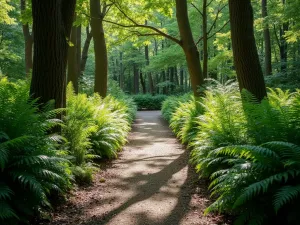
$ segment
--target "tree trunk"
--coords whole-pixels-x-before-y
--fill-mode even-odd
[[[140,71],[139,74],[141,84],[142,88],[143,94],[146,94],[146,86],[145,79],[144,79],[142,71]],[[138,74],[138,69],[137,72]]]
[[[75,93],[78,93],[78,76],[77,71],[78,73],[77,54],[77,29],[74,25],[71,32],[71,36],[70,40],[71,44],[69,47],[68,54],[68,68],[67,79],[67,83],[72,82],[74,89]]]
[[[133,65],[134,81],[134,94],[139,94],[139,71],[137,66],[135,62]],[[142,80],[144,79],[141,79],[141,81],[143,89],[144,91],[144,87],[145,83]]]
[[[104,14],[101,11],[101,1],[97,0],[90,0],[90,5],[91,25],[92,33],[94,42],[95,62],[95,82],[94,91],[95,93],[99,93],[102,98],[106,97],[107,91],[108,68],[108,65],[107,50],[104,32],[103,23]]]
[[[30,34],[29,24],[27,23],[25,24],[23,24],[22,27],[25,43],[25,69],[27,77],[29,76],[32,70],[33,66],[33,36],[34,35]],[[25,9],[26,11],[26,0],[22,0],[20,1],[21,9],[21,13],[22,15]]]
[[[269,75],[272,74],[272,64],[271,41],[269,27],[268,23],[265,23],[264,28],[264,37],[265,61],[265,75]],[[265,18],[268,16],[267,4],[267,0],[262,0],[262,17]]]
[[[180,87],[183,88],[184,82],[184,72],[183,68],[180,68]]]
[[[289,23],[285,21],[280,29],[280,49],[281,67],[281,72],[286,72],[287,68],[288,49],[288,45],[285,36],[286,33],[289,29]],[[282,4],[284,5],[286,4],[286,0],[282,0]]]
[[[76,0],[54,0],[48,1],[32,0],[32,5],[33,27],[35,37],[33,67],[32,78],[30,93],[33,98],[39,98],[39,103],[46,103],[50,100],[55,100],[55,108],[61,108],[65,106],[66,90],[66,66],[68,46],[66,39],[69,39],[74,15]]]
[[[149,91],[153,96],[154,92],[154,86],[152,74],[153,73],[149,72],[147,73],[148,77],[149,87]],[[145,52],[146,66],[149,66],[150,65],[149,54],[149,46],[147,45],[145,45]],[[145,22],[145,25],[147,25],[147,19]]]
[[[86,35],[87,35],[84,45],[82,52],[80,67],[80,75],[82,76],[85,70],[86,64],[88,57],[88,52],[90,44],[92,38],[92,34],[89,30],[89,26],[87,26],[86,29]]]
[[[253,17],[253,10],[251,4],[251,0],[229,0],[230,19],[231,27],[231,35],[233,52],[234,58],[234,62],[236,70],[239,83],[240,90],[246,89],[256,97],[258,101],[260,101],[267,96],[265,84],[263,75],[258,56],[257,49],[255,41],[253,25],[254,18]]]
[[[77,32],[76,30],[77,38],[76,53],[77,57],[76,62],[77,60],[76,64],[77,62],[77,75],[79,79],[81,72],[80,63],[81,65],[81,25],[77,27]]]
[[[202,27],[203,35],[203,76],[204,78],[208,78],[208,40],[207,23],[207,0],[203,0],[203,23]]]
[[[184,51],[191,79],[192,87],[195,98],[196,97],[200,96],[199,88],[204,82],[200,61],[200,56],[196,45],[193,39],[193,37],[189,21],[188,14],[187,4],[187,0],[176,0],[176,14],[181,40],[181,45]]]

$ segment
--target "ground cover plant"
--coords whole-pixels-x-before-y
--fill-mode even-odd
[[[211,179],[211,193],[218,199],[207,209],[206,213],[215,211],[233,214],[236,218],[236,224],[297,224],[297,217],[295,213],[299,207],[297,203],[299,196],[299,173],[298,169],[299,147],[299,106],[299,91],[294,92],[284,91],[280,89],[269,89],[268,98],[258,103],[254,96],[246,92],[240,94],[236,83],[230,82],[223,85],[215,81],[214,87],[208,87],[204,96],[197,103],[193,101],[181,103],[176,98],[168,98],[164,104],[163,113],[170,115],[170,126],[176,135],[191,148],[191,161],[196,167],[197,171],[201,177]],[[168,105],[175,105],[170,114]],[[200,110],[196,111],[197,105]]]

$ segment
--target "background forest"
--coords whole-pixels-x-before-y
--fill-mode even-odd
[[[191,151],[191,161],[201,178],[209,181],[214,202],[208,207],[205,213],[220,213],[228,215],[238,224],[299,224],[300,172],[300,91],[300,41],[300,0],[178,0],[174,1],[160,0],[142,1],[122,0],[53,0],[49,1],[31,0],[0,0],[0,223],[11,224],[30,223],[44,212],[58,196],[63,198],[74,186],[91,183],[95,172],[99,170],[99,160],[116,158],[125,143],[137,110],[160,110],[179,140]]]

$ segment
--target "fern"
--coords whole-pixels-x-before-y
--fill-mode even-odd
[[[43,110],[38,109],[37,101],[29,99],[28,86],[26,83],[11,83],[4,78],[0,82],[0,179],[0,223],[10,225],[18,224],[21,221],[27,223],[40,207],[49,206],[48,196],[54,191],[60,191],[64,193],[70,185],[67,171],[68,162],[57,154],[56,148],[58,139],[62,139],[57,135],[48,135],[49,129],[62,122],[48,116],[56,116],[56,111],[45,111],[51,109],[51,104],[46,105]]]

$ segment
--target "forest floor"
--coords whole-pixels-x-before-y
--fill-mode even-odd
[[[198,180],[193,168],[188,166],[189,152],[180,144],[172,133],[167,124],[162,118],[160,111],[144,111],[138,113],[128,143],[118,158],[102,168],[100,172],[96,174],[94,183],[90,186],[74,190],[67,202],[55,210],[51,223],[41,223],[39,224],[62,225],[98,225],[102,224],[115,225],[219,225],[226,225],[222,216],[214,215],[204,216],[203,212],[210,202],[206,182]]]

